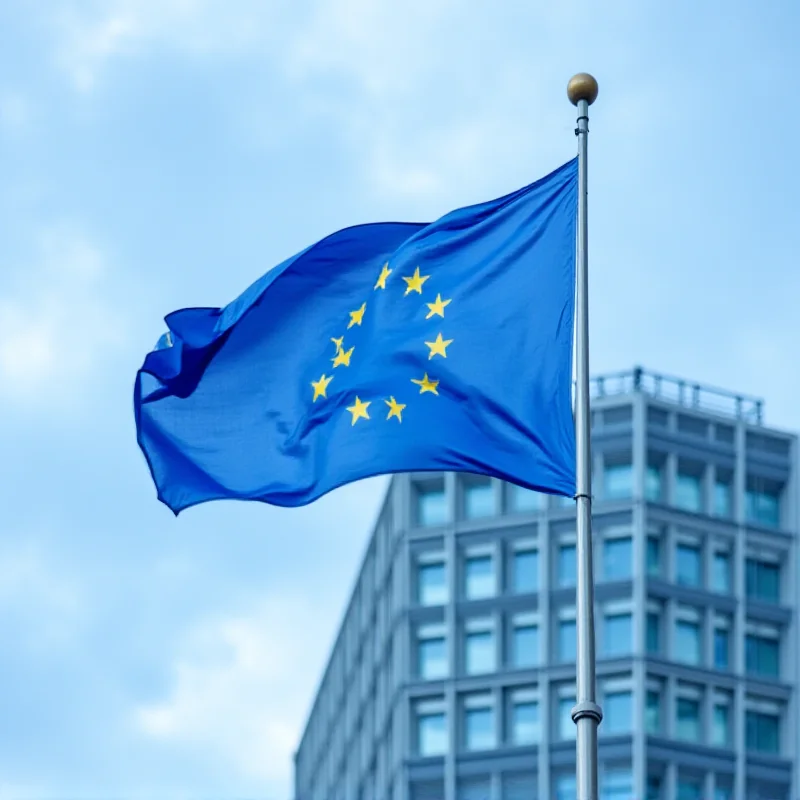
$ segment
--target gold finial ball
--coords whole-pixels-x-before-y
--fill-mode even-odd
[[[568,84],[567,91],[568,96],[573,105],[577,105],[579,101],[584,100],[590,105],[596,100],[599,91],[597,82],[594,77],[587,73],[578,73],[571,78]]]

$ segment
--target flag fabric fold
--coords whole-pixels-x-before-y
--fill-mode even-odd
[[[283,506],[305,505],[342,484],[379,474],[422,471],[460,471],[498,477],[538,491],[571,496],[575,490],[575,446],[571,399],[577,188],[577,160],[572,160],[541,180],[502,198],[451,212],[431,224],[382,223],[357,226],[334,233],[269,271],[225,308],[187,308],[166,316],[167,330],[136,375],[134,403],[138,442],[147,460],[160,499],[175,512],[212,499],[248,499]]]

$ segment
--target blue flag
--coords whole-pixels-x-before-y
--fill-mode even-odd
[[[338,231],[275,267],[224,308],[189,308],[168,315],[168,330],[137,374],[134,400],[138,441],[149,464],[160,499],[175,512],[212,499],[249,499],[284,506],[303,506],[342,484],[379,474],[415,471],[459,471],[495,476],[538,491],[570,496],[575,492],[575,448],[571,393],[577,187],[577,160],[572,160],[545,178],[500,199],[451,212],[432,224],[370,223]]]

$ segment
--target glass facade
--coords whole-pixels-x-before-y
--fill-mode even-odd
[[[464,594],[467,599],[481,599],[492,597],[496,591],[496,582],[493,558],[488,555],[466,557],[464,571]]]
[[[797,563],[797,439],[747,421],[649,396],[644,382],[639,393],[601,397],[593,408],[593,502],[598,701],[605,715],[600,729],[599,797],[603,799],[791,800],[800,784],[794,783],[799,704],[796,697]],[[295,800],[552,800],[562,796],[574,800],[575,608],[576,565],[574,503],[472,475],[428,473],[394,476],[295,758]]]
[[[761,713],[753,711],[747,711],[745,717],[745,732],[747,749],[757,752],[772,754],[780,753],[780,720],[778,714]]]
[[[519,746],[534,744],[538,743],[541,738],[539,707],[538,702],[524,693],[518,692],[513,699],[511,709],[511,723],[510,740],[512,744]]]
[[[445,566],[443,562],[419,564],[417,568],[418,584],[417,602],[423,606],[436,606],[445,604],[448,598]]]
[[[603,544],[603,577],[606,581],[621,580],[629,580],[632,576],[632,538],[626,537],[605,540]]]
[[[481,700],[484,705],[468,707],[465,708],[464,722],[465,748],[471,751],[493,749],[496,745],[496,736],[494,708],[490,705],[491,699]]]
[[[430,680],[444,678],[448,675],[447,651],[444,626],[428,626],[419,628],[418,637],[418,676],[425,680]]]
[[[448,509],[443,485],[441,488],[417,488],[417,523],[424,527],[433,527],[440,526],[448,522]]]
[[[561,619],[558,624],[558,657],[561,662],[574,662],[576,658],[576,623],[574,619]]]
[[[496,648],[493,630],[478,630],[476,631],[468,631],[465,638],[465,672],[469,675],[477,675],[491,672],[496,669]]]
[[[513,577],[512,581],[513,591],[520,594],[529,593],[538,591],[539,582],[538,578],[539,568],[539,557],[538,550],[534,549],[516,551],[513,556]]]
[[[627,655],[632,652],[632,615],[628,613],[618,613],[616,614],[607,614],[604,619],[603,638],[603,654],[607,657],[614,657]]]
[[[493,485],[488,481],[483,482],[469,482],[464,487],[464,514],[467,519],[478,519],[491,516],[495,514],[495,494]]]
[[[509,509],[513,512],[523,513],[524,512],[534,512],[543,510],[546,506],[546,495],[514,485],[509,485]]]
[[[604,717],[601,732],[608,735],[629,733],[632,728],[632,695],[630,691],[608,692],[604,698],[603,711]]]
[[[730,591],[730,557],[728,553],[718,552],[714,554],[712,564],[713,568],[712,575],[712,590],[719,593],[728,594]]]
[[[749,523],[769,528],[780,528],[780,491],[763,488],[748,488],[745,498],[746,518]]]
[[[417,751],[420,756],[436,756],[444,754],[448,749],[448,738],[445,714],[443,710],[427,709],[421,706],[417,713]]]
[[[683,741],[692,742],[700,742],[700,702],[697,700],[678,697],[676,704],[676,721],[675,728],[676,738]]]
[[[617,500],[632,498],[632,480],[633,476],[632,465],[628,463],[606,465],[604,472],[604,498],[607,500]]]
[[[537,666],[540,662],[539,626],[535,623],[524,620],[518,620],[512,627],[512,645],[511,662],[514,668],[526,668]]]
[[[700,627],[697,623],[683,620],[679,620],[676,624],[675,633],[675,660],[686,664],[697,665],[701,664],[701,640]]]
[[[779,678],[779,639],[755,635],[747,635],[745,641],[746,670],[748,674],[765,678]]]
[[[576,586],[576,550],[575,545],[561,545],[558,551],[558,585],[566,588]]]
[[[679,544],[676,549],[676,582],[681,585],[695,587],[700,586],[702,573],[701,556],[700,549],[695,546],[684,544]]]
[[[730,648],[730,631],[726,628],[717,628],[714,632],[714,666],[717,670],[725,671],[729,670]]]
[[[746,562],[746,598],[768,603],[776,604],[780,602],[780,565],[776,563],[766,562],[748,558]]]
[[[702,509],[702,490],[701,479],[699,475],[688,474],[679,472],[676,477],[675,490],[675,498],[674,502],[677,507],[683,510],[699,513]]]

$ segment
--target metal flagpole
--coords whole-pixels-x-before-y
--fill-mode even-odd
[[[598,800],[598,727],[603,714],[596,701],[593,566],[591,519],[591,462],[590,429],[588,304],[587,162],[588,108],[596,99],[599,85],[591,75],[580,73],[570,79],[567,91],[570,100],[578,109],[576,134],[578,138],[578,206],[576,274],[576,391],[575,396],[577,541],[576,546],[577,576],[576,609],[577,647],[576,678],[576,704],[572,711],[572,718],[576,725],[576,778],[577,800]]]

